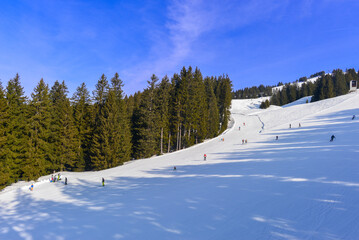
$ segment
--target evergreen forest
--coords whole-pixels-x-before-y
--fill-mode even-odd
[[[100,170],[118,166],[132,159],[145,158],[186,148],[218,135],[227,128],[230,115],[229,111],[232,97],[232,84],[230,78],[226,75],[215,77],[203,77],[200,69],[184,68],[170,78],[165,75],[161,80],[155,75],[151,76],[145,89],[129,96],[122,91],[124,84],[117,73],[110,80],[103,74],[98,80],[94,90],[91,95],[84,82],[78,87],[72,97],[68,96],[69,92],[65,82],[56,81],[51,87],[41,78],[30,97],[26,97],[18,74],[4,85],[0,82],[0,188],[21,180],[35,180],[39,177],[57,171],[83,171]]]
[[[347,69],[344,73],[342,69],[337,69],[332,71],[330,74],[326,74],[322,71],[317,73],[310,76],[310,78],[315,77],[319,77],[314,83],[307,81],[306,77],[301,78],[297,81],[293,83],[288,83],[284,84],[282,89],[277,91],[273,92],[271,98],[261,103],[260,108],[265,109],[271,105],[275,105],[280,106],[290,103],[299,99],[308,96],[312,96],[311,101],[312,102],[334,97],[346,94],[349,92],[349,85],[351,80],[359,81],[359,70],[357,73],[355,69]],[[298,85],[298,82],[301,82],[301,86]]]

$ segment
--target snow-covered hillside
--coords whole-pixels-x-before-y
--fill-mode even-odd
[[[0,193],[0,239],[201,239],[359,239],[359,92],[355,92],[347,95],[308,104],[303,101],[284,107],[271,107],[265,110],[257,108],[262,100],[232,100],[232,128],[216,138],[184,150],[153,158],[133,161],[119,167],[99,172],[72,173],[62,172],[63,178],[68,177],[68,186],[62,182],[50,183],[47,175],[35,183],[33,192],[29,190],[30,183],[19,183],[9,187]],[[101,177],[106,179],[106,187],[101,186]],[[328,142],[333,133],[336,137],[333,142]],[[354,113],[358,118],[352,120]],[[207,160],[202,159],[207,153]]]
[[[311,78],[310,78],[305,82],[294,82],[289,84],[291,85],[295,85],[299,88],[301,88],[304,83],[309,83],[307,82],[314,83],[321,77],[319,76]],[[283,87],[285,86],[283,85],[275,87],[272,88],[272,90],[273,94],[275,92],[282,91]],[[331,73],[329,73],[327,74],[331,75]]]

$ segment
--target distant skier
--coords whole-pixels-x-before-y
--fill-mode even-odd
[[[31,186],[29,188],[30,191],[33,191],[34,185],[32,183]]]
[[[240,130],[240,125],[239,127],[239,132]]]
[[[67,177],[65,177],[65,185],[67,185]]]
[[[276,136],[276,140],[278,140],[278,136]]]
[[[299,127],[300,129],[301,125],[299,122]]]
[[[105,184],[105,180],[106,179],[102,178],[102,185],[104,188]]]
[[[243,126],[245,126],[245,122],[244,121]]]
[[[331,143],[336,137],[334,135],[332,135],[330,141]]]
[[[204,161],[206,161],[206,159],[207,155],[205,153],[204,155]]]
[[[289,124],[289,128],[291,128],[291,124]]]
[[[355,118],[355,115],[353,115],[352,120],[356,119]]]
[[[174,166],[173,170],[175,171],[176,170],[176,166]]]
[[[59,172],[58,177],[57,181],[58,179],[58,181],[61,180],[61,176]]]

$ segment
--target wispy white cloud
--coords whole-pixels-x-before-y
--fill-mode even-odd
[[[202,54],[193,49],[193,44],[206,40],[200,37],[214,31],[219,31],[223,32],[231,30],[254,23],[265,18],[270,17],[274,10],[287,7],[288,0],[280,1],[282,2],[263,0],[240,1],[212,0],[208,1],[198,0],[174,0],[167,6],[167,18],[165,24],[165,28],[160,30],[152,30],[152,40],[153,44],[148,55],[139,63],[128,69],[124,69],[121,73],[127,81],[127,89],[133,89],[139,86],[145,87],[145,83],[153,73],[161,77],[165,74],[171,74],[174,72],[178,72],[181,66],[185,65],[186,61],[194,56]]]

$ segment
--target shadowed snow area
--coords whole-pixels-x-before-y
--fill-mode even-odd
[[[266,110],[257,109],[262,99],[232,100],[232,127],[220,136],[184,150],[147,159],[133,161],[119,167],[97,172],[70,173],[62,172],[63,178],[68,177],[68,186],[62,182],[50,183],[47,176],[39,179],[31,193],[28,188],[31,183],[19,183],[9,187],[0,193],[0,239],[194,239],[358,239],[359,232],[359,91],[347,95],[308,104],[304,101],[285,107],[271,107]],[[101,186],[101,177],[106,179],[106,187]],[[337,137],[333,142],[329,142],[332,133]],[[242,140],[247,140],[247,144],[242,144]],[[202,159],[206,152],[207,160]],[[358,118],[352,120],[354,113]]]

